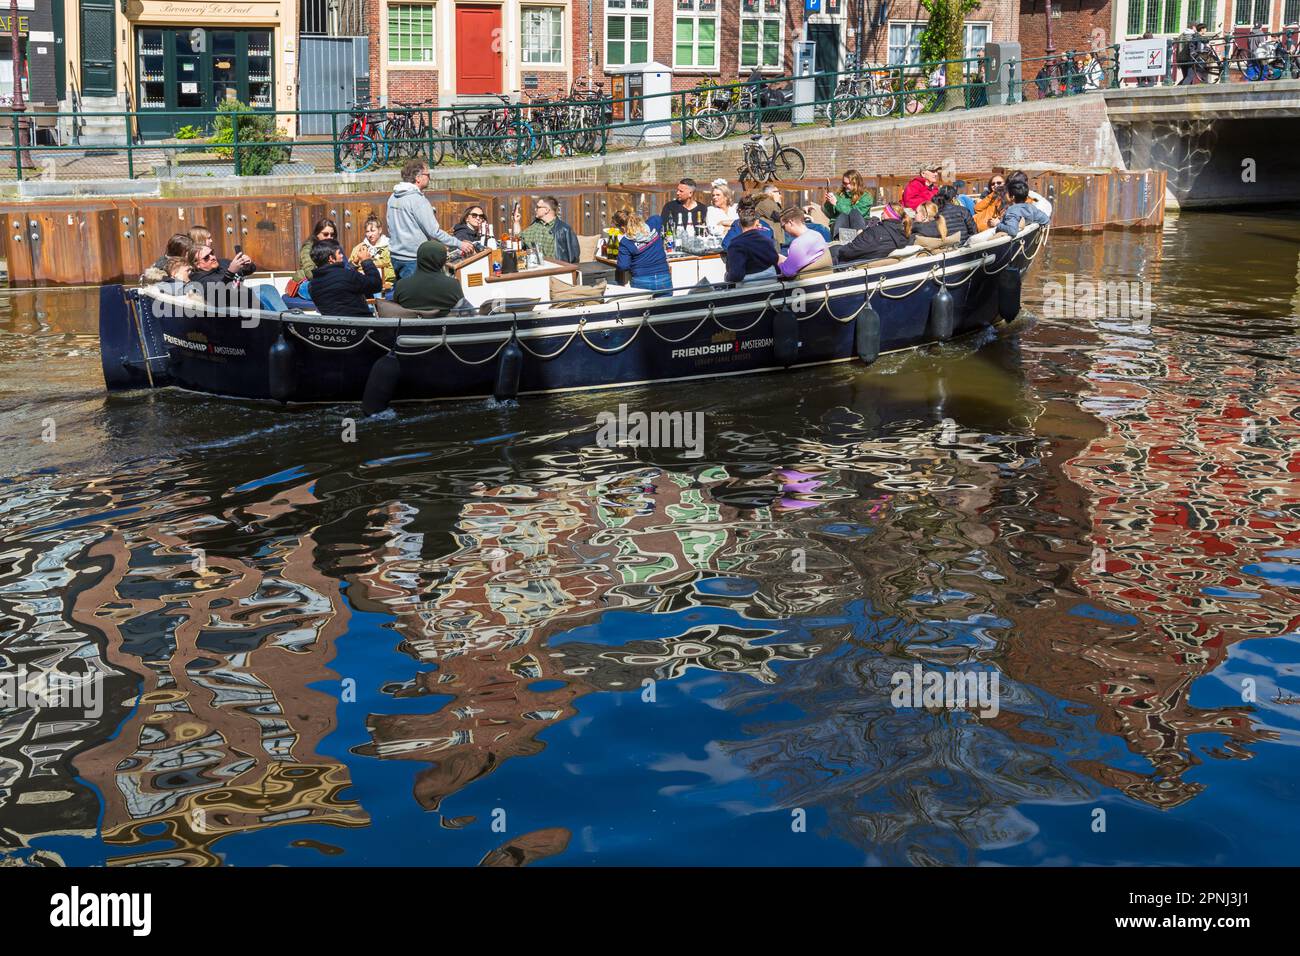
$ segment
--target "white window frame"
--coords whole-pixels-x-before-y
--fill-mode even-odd
[[[647,49],[645,63],[654,62],[654,35],[655,31],[654,0],[648,0],[646,10],[633,9],[633,0],[604,0],[604,33],[603,38],[605,67],[622,67],[631,63],[630,56],[632,42],[630,24],[631,18],[644,16],[647,21]],[[614,64],[609,61],[608,54],[610,39],[609,22],[614,18],[624,19],[626,23],[625,37],[622,41],[624,48],[624,58],[622,63]],[[620,5],[617,9],[612,8],[616,2]]]
[[[992,42],[992,21],[965,21],[963,27],[963,39],[964,59],[983,58],[983,44],[977,51],[972,45],[971,35],[973,27],[983,27],[987,30],[985,44]]]
[[[886,43],[886,54],[887,64],[891,66],[916,66],[920,61],[920,55],[919,36],[929,21],[905,20],[896,20],[892,19],[887,22]],[[916,59],[896,63],[890,60],[892,44],[890,37],[895,27],[904,27],[908,28],[908,41],[903,48],[905,53],[913,44],[913,31],[915,28]]]
[[[785,3],[793,0],[779,0],[778,11],[774,14],[765,12],[765,0],[757,0],[759,10],[758,14],[747,14],[744,9],[744,0],[739,0],[738,9],[738,36],[737,59],[738,73],[742,79],[754,70],[754,65],[747,65],[743,63],[744,27],[746,20],[755,20],[760,24],[758,45],[759,49],[758,64],[761,74],[785,74],[785,40],[784,36],[785,16]],[[779,31],[776,43],[778,54],[778,63],[774,66],[763,66],[762,61],[762,53],[768,44],[762,37],[762,22],[774,19],[778,22]]]
[[[384,61],[390,68],[400,70],[438,69],[439,57],[440,14],[438,0],[386,0],[382,10],[383,50]],[[431,11],[432,33],[429,48],[423,51],[426,55],[422,60],[400,60],[391,58],[392,35],[391,31],[390,10],[395,6],[426,7]]]
[[[720,11],[723,0],[714,0],[714,13],[701,13],[698,9],[700,0],[692,0],[692,11],[683,11],[678,8],[678,0],[670,0],[672,7],[672,45],[673,69],[675,73],[697,73],[707,75],[721,74],[721,49],[722,45]],[[714,61],[712,65],[702,66],[697,63],[682,64],[677,61],[677,19],[689,19],[694,21],[693,59],[697,61],[699,54],[699,22],[712,20],[714,25]]]
[[[567,8],[563,4],[553,3],[525,3],[519,7],[520,57],[520,69],[532,72],[568,68],[569,53]],[[529,60],[524,27],[524,18],[529,11],[547,10],[559,13],[559,60],[542,62]]]

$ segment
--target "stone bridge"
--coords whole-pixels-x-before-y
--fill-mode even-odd
[[[1104,92],[1106,113],[1126,167],[1166,169],[1170,194],[1183,206],[1257,205],[1296,200],[1300,193],[1300,79],[1252,83],[1241,82],[1153,88],[1128,88]]]

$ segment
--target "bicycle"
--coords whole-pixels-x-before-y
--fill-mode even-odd
[[[896,107],[895,91],[889,83],[889,70],[861,66],[857,53],[851,54],[846,64],[847,77],[841,77],[836,86],[828,110],[832,121],[838,123],[847,122],[859,116],[881,118],[892,114]]]
[[[482,113],[470,134],[480,141],[483,158],[503,164],[519,165],[534,159],[538,152],[538,141],[529,122],[520,118],[520,106],[511,102],[508,96],[497,94],[503,105],[500,111],[494,108]]]
[[[777,180],[795,180],[802,177],[806,168],[805,157],[796,147],[781,146],[774,127],[769,129],[772,141],[772,148],[770,153],[764,144],[761,126],[751,136],[750,140],[742,146],[742,161],[737,173],[742,189],[750,189],[750,184],[757,185]]]
[[[335,151],[335,164],[337,169],[350,173],[360,173],[371,167],[382,157],[386,160],[388,156],[388,145],[384,137],[382,111],[372,110],[367,103],[358,102],[349,107],[350,122],[339,138]]]
[[[429,128],[424,108],[435,105],[431,98],[416,102],[395,104],[395,111],[391,113],[385,125],[384,136],[393,156],[398,159],[418,157],[424,154]],[[429,163],[435,166],[441,163],[445,155],[445,146],[441,138],[434,138]]]

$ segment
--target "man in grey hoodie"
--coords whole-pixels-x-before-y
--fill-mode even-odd
[[[402,181],[396,184],[387,202],[387,228],[390,239],[390,256],[396,276],[400,280],[415,271],[419,246],[427,240],[436,240],[451,248],[459,248],[463,255],[473,253],[472,243],[457,240],[454,236],[440,227],[434,209],[422,194],[429,182],[429,170],[425,160],[416,158],[407,161],[402,170]]]

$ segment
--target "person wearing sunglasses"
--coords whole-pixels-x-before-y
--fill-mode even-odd
[[[453,229],[453,235],[457,240],[477,245],[486,242],[486,214],[481,206],[472,206],[464,215],[460,221]]]
[[[391,240],[391,257],[398,280],[416,271],[419,246],[427,240],[437,240],[452,249],[458,247],[463,255],[471,255],[474,250],[472,243],[459,240],[441,227],[433,207],[423,194],[430,182],[430,173],[426,161],[415,157],[405,163],[399,181],[388,198],[386,219]]]
[[[293,278],[300,281],[309,280],[317,267],[312,257],[312,248],[316,242],[326,240],[338,241],[339,232],[336,222],[329,218],[322,218],[314,224],[311,237],[304,241],[300,247],[299,256],[299,268]]]
[[[1007,199],[1005,174],[995,173],[989,180],[986,192],[975,204],[974,218],[977,229],[982,232],[992,227],[993,223],[997,221],[1009,204]]]

